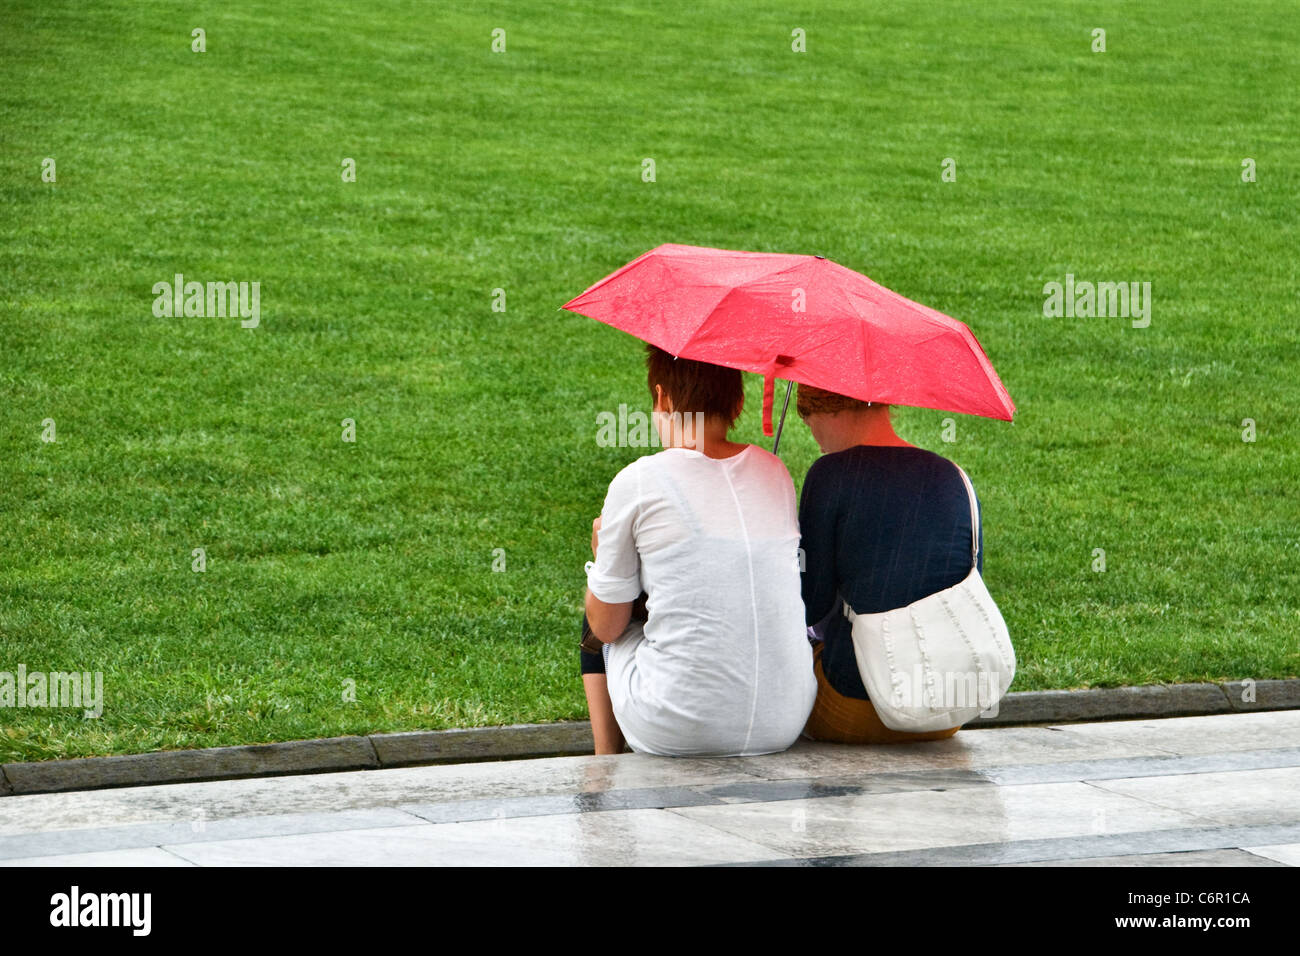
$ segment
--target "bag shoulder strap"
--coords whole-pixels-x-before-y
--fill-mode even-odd
[[[954,467],[956,467],[962,479],[966,489],[969,501],[971,516],[972,542],[972,568],[976,568],[978,564],[980,518],[977,500],[969,478],[963,469],[954,462]]]
[[[972,550],[971,565],[972,571],[978,567],[979,539],[980,518],[978,502],[969,478],[963,469],[954,462],[966,489],[970,506],[972,534]],[[845,598],[837,594],[842,605],[842,614],[852,622],[857,616]]]

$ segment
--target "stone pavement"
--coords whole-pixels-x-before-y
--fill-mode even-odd
[[[791,865],[1114,865],[1131,866],[1300,865],[1300,711],[1289,711],[964,731],[949,740],[898,746],[851,747],[802,741],[786,753],[753,758],[561,757],[11,796],[0,800],[0,864],[9,865],[95,866],[350,865],[679,865],[765,863]]]

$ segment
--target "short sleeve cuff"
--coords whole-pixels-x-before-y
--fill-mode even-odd
[[[589,590],[600,601],[611,604],[634,602],[640,595],[643,589],[639,577],[628,579],[615,578],[601,573],[596,566],[590,564],[587,574],[587,582]]]

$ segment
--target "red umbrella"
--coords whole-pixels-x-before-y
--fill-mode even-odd
[[[778,377],[873,402],[924,407],[1011,421],[1015,406],[977,340],[963,323],[884,288],[863,275],[820,256],[760,253],[666,244],[645,253],[587,289],[562,307],[621,329],[674,355],[764,375],[763,427],[765,435],[772,435],[771,413],[774,379]]]

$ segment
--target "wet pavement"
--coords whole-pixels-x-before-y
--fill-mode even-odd
[[[787,753],[747,758],[667,758],[639,755],[566,757],[163,785],[0,798],[0,865],[101,866],[380,865],[947,865],[1300,866],[1300,710],[1198,717],[969,730],[943,741],[887,746],[847,746],[801,741]]]

